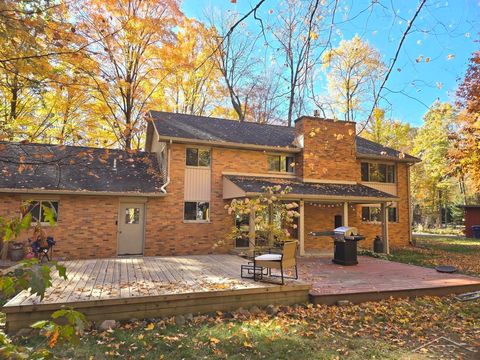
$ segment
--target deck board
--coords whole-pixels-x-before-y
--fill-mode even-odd
[[[161,295],[211,291],[215,284],[234,289],[250,289],[270,287],[275,285],[256,282],[240,278],[240,265],[247,262],[243,259],[230,255],[198,255],[200,256],[125,258],[99,259],[80,260],[63,262],[67,269],[68,280],[61,279],[56,272],[52,273],[53,277],[52,286],[46,293],[45,298],[41,301],[37,296],[31,295],[27,292],[22,292],[8,302],[7,306],[25,306],[39,304],[69,303],[94,300],[115,299]]]
[[[142,318],[168,316],[191,312],[226,311],[255,305],[288,304],[310,301],[314,303],[333,304],[340,299],[355,302],[378,300],[393,296],[397,297],[446,294],[480,290],[480,279],[459,274],[439,274],[435,270],[370,258],[360,257],[358,266],[344,267],[333,264],[329,258],[298,258],[300,281],[287,280],[285,286],[240,278],[240,266],[248,262],[235,255],[193,255],[177,257],[122,257],[107,259],[94,259],[63,262],[67,269],[68,280],[61,279],[55,270],[52,274],[52,286],[46,292],[43,300],[25,291],[18,294],[3,307],[6,317],[7,331],[13,332],[38,320],[48,319],[52,312],[64,306],[75,308],[82,312],[91,320]]]
[[[244,306],[306,302],[310,285],[299,281],[290,281],[285,286],[256,282],[250,279],[240,279],[240,265],[247,261],[231,255],[167,257],[140,257],[80,260],[63,262],[67,269],[68,280],[61,279],[56,271],[52,273],[52,287],[48,289],[43,299],[23,291],[7,303],[3,309],[7,316],[7,331],[11,332],[30,325],[34,321],[48,319],[52,312],[65,306],[77,309],[85,314],[89,320],[121,319],[163,316],[189,312],[224,311]]]

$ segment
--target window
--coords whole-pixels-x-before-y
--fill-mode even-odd
[[[210,149],[196,148],[187,148],[186,151],[186,165],[188,166],[203,167],[209,167],[210,165],[210,160],[211,156],[210,153]]]
[[[184,202],[184,220],[189,221],[209,221],[209,202]]]
[[[48,214],[51,213],[56,224],[58,217],[58,201],[44,200],[40,200],[38,201],[30,201],[28,205],[28,210],[31,214],[33,223],[48,223]]]
[[[381,208],[379,207],[362,207],[362,221],[365,222],[381,222],[382,220]],[[388,221],[391,222],[397,222],[398,220],[397,208],[395,207],[390,207],[387,209],[388,215]]]
[[[238,248],[244,248],[249,247],[249,215],[247,214],[236,214],[235,217],[235,224],[236,228],[239,230],[239,234],[240,235],[235,238],[235,247]]]
[[[125,224],[139,224],[140,216],[140,209],[138,208],[126,208],[125,211]]]
[[[395,165],[384,164],[376,163],[361,163],[361,175],[362,181],[375,182],[391,183],[395,183]]]
[[[295,160],[293,156],[279,155],[268,155],[268,169],[269,171],[278,172],[289,172],[293,173],[294,172],[294,168]]]
[[[389,208],[388,209],[388,221],[391,222],[396,222],[398,221],[397,214],[397,208],[395,207],[391,207]]]

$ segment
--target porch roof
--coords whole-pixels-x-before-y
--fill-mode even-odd
[[[322,200],[334,200],[336,201],[341,200],[355,202],[369,201],[370,202],[382,202],[397,201],[398,197],[372,188],[358,183],[353,184],[331,183],[318,183],[304,182],[295,179],[277,178],[247,177],[245,176],[224,176],[223,198],[228,199],[252,196],[258,195],[264,192],[264,187],[279,185],[283,187],[290,186],[291,190],[284,198]]]

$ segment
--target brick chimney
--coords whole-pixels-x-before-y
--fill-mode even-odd
[[[295,121],[295,130],[297,141],[301,147],[303,143],[303,151],[297,156],[297,175],[301,177],[305,180],[325,180],[348,181],[360,181],[360,167],[356,159],[356,152],[355,137],[356,125],[354,122],[326,119],[313,116],[302,116]]]

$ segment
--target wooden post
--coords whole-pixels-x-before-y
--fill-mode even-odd
[[[268,245],[269,247],[273,246],[274,239],[273,236],[273,228],[274,218],[273,220],[274,215],[274,211],[273,204],[269,204],[268,207],[268,224],[269,228],[268,237]]]
[[[300,199],[299,208],[299,214],[300,214],[298,227],[299,225],[298,231],[300,252],[300,256],[305,256],[304,239],[305,234],[304,227],[304,211],[305,213],[304,206],[304,201]]]
[[[348,202],[344,202],[343,205],[343,226],[348,226],[349,222],[348,215]]]
[[[382,237],[386,254],[390,253],[389,245],[388,224],[388,208],[386,205],[386,203],[382,203],[381,205],[382,221]]]
[[[253,251],[255,246],[256,233],[255,232],[255,219],[256,215],[255,212],[251,206],[250,211],[251,209],[249,216],[249,250]]]

